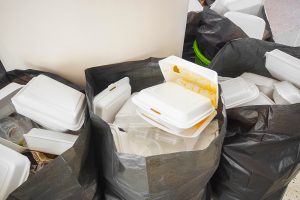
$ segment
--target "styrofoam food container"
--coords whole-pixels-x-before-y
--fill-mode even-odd
[[[138,108],[139,112],[160,124],[178,133],[192,127],[204,119],[211,114],[215,109],[212,107],[210,99],[185,88],[175,83],[171,82],[166,82],[143,90],[137,95],[133,97],[132,101]]]
[[[27,145],[30,150],[38,151],[55,155],[60,155],[72,147],[76,141],[78,137],[77,135],[73,135],[64,133],[55,132],[43,129],[33,128],[27,134],[23,134],[26,141]]]
[[[300,103],[300,90],[290,83],[286,81],[282,81],[284,82],[277,83],[275,84],[275,88],[273,96],[274,100],[276,104],[291,104]]]
[[[263,3],[263,1],[261,0],[217,0],[212,4],[211,9],[217,12],[218,14],[223,15],[227,12],[230,11],[235,11],[249,14],[254,15],[258,15],[262,7]]]
[[[274,84],[277,83],[278,83],[278,81],[271,78],[266,77],[259,75],[251,73],[243,73],[241,76],[243,79],[247,81],[255,84],[261,92],[262,92],[270,98],[272,98],[274,89]]]
[[[9,84],[0,90],[0,119],[6,117],[15,112],[14,106],[13,105],[11,101],[11,98],[24,86],[16,83],[11,83]]]
[[[263,37],[265,29],[266,24],[264,20],[263,19],[256,16],[239,12],[227,12],[223,15],[226,17],[239,27],[251,38],[259,39],[259,40],[263,39]]]
[[[84,115],[86,107],[85,98],[84,94],[66,85],[44,75],[40,75],[34,78],[13,97],[12,100],[17,112],[50,129],[55,130],[67,130],[67,129],[75,131],[79,130],[84,122]]]
[[[275,104],[269,97],[264,94],[265,93],[260,92],[258,97],[252,101],[246,103],[239,106],[240,107],[247,106],[262,105],[275,105]]]
[[[245,81],[242,77],[238,77],[233,79],[220,83],[223,93],[225,104],[226,109],[233,108],[254,100],[255,99],[259,96],[259,91],[255,84]]]
[[[131,94],[131,88],[128,77],[126,77],[110,85],[103,91],[94,97],[93,104],[94,113],[100,117],[105,121],[109,123],[112,123],[117,113],[130,96]]]
[[[11,192],[12,192],[28,179],[30,168],[30,162],[27,157],[26,157],[11,149],[0,144],[0,153],[1,151],[0,158],[0,199],[6,199]]]
[[[216,72],[205,67],[200,66],[196,64],[175,56],[171,56],[159,61],[159,63],[161,70],[166,82],[173,82],[186,88],[192,91],[200,94],[205,96],[209,94],[208,98],[212,99],[212,105],[216,108],[218,104],[218,75]]]
[[[300,88],[300,59],[298,59],[284,52],[277,49],[274,50],[266,53],[266,67],[273,77],[274,77],[282,81],[288,81],[294,84],[299,88]]]

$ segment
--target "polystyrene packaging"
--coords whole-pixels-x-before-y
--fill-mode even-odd
[[[111,124],[114,120],[116,115],[126,101],[127,101],[131,94],[131,88],[128,77],[126,77],[110,85],[103,91],[94,97],[93,104],[94,113],[104,120],[105,121]]]
[[[223,93],[225,104],[226,109],[237,107],[251,101],[255,100],[259,95],[259,91],[255,84],[246,81],[242,78],[241,77],[237,77],[224,82],[220,83]]]
[[[278,83],[278,81],[270,78],[255,74],[251,73],[243,73],[241,76],[243,79],[249,82],[253,83],[259,88],[260,92],[262,92],[270,98],[274,97],[273,96],[274,86],[275,83]]]
[[[19,187],[22,183],[26,181],[29,175],[30,167],[30,162],[27,157],[24,156],[11,149],[0,144],[0,195],[0,199],[3,200],[7,198],[9,194]]]
[[[85,100],[85,95],[82,93],[70,87],[51,78],[44,75],[39,75],[27,83],[12,99],[12,101],[15,107],[17,112],[29,118],[48,129],[62,132],[67,130],[71,130],[76,131],[80,129],[84,122],[86,105]]]
[[[239,107],[247,106],[262,105],[275,105],[275,104],[269,97],[264,94],[265,93],[260,92],[258,97],[255,99],[251,101],[241,105]]]
[[[277,83],[275,84],[275,88],[273,96],[274,100],[276,103],[277,104],[291,104],[300,103],[300,90],[290,83],[286,81],[282,81],[284,82]]]
[[[55,132],[47,130],[35,128],[33,128],[26,134],[24,136],[27,145],[30,150],[38,151],[55,155],[60,155],[66,151],[73,146],[76,141],[78,137],[78,136],[70,134]]]
[[[223,15],[227,12],[230,11],[235,11],[249,14],[254,15],[259,15],[260,12],[263,4],[263,1],[261,0],[217,0],[212,4],[211,9],[217,12],[218,14]]]
[[[131,100],[137,105],[138,111],[141,117],[151,124],[173,134],[185,136],[190,134],[182,134],[185,130],[196,127],[207,126],[212,119],[212,117],[218,102],[218,77],[216,72],[208,69],[174,56],[172,56],[158,62],[166,82],[143,90]],[[196,134],[192,134],[187,137],[195,137],[201,133],[201,130]]]
[[[284,52],[277,49],[274,50],[266,53],[266,67],[268,70],[272,75],[274,77],[282,81],[288,81],[294,84],[299,88],[300,88],[300,59],[298,59]]]
[[[239,27],[251,38],[260,39],[260,40],[263,39],[266,24],[265,22],[262,18],[248,14],[243,13],[239,12],[227,12],[223,15],[226,17]]]

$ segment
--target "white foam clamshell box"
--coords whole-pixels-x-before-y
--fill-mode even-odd
[[[185,131],[200,123],[200,126],[203,122],[203,127],[208,125],[207,119],[213,120],[211,118],[215,110],[209,98],[201,95],[193,90],[196,85],[189,85],[189,89],[177,83],[178,77],[184,76],[183,71],[187,71],[188,73],[193,74],[194,78],[198,76],[205,78],[216,88],[215,101],[217,103],[218,91],[218,77],[216,72],[208,69],[174,56],[171,56],[159,62],[163,74],[166,82],[143,90],[131,100],[137,105],[140,116],[153,125],[173,134],[190,137],[197,137],[202,131],[198,131],[196,135],[192,133],[181,135]],[[175,65],[181,73],[174,73],[173,69]]]
[[[272,98],[274,89],[274,84],[277,83],[278,83],[278,81],[270,78],[255,74],[251,73],[243,73],[241,76],[243,79],[249,82],[253,83],[259,88],[260,92],[262,92],[270,98]]]
[[[266,23],[265,22],[262,18],[248,14],[237,12],[227,12],[223,15],[226,17],[239,27],[251,38],[259,39],[259,40],[263,39]]]
[[[26,157],[11,149],[0,144],[0,195],[0,199],[2,200],[6,199],[11,192],[12,192],[28,179],[30,168],[30,162],[27,157]]]
[[[235,11],[249,14],[253,15],[257,15],[259,14],[263,4],[263,1],[261,0],[217,0],[212,4],[211,9],[215,11],[221,15],[229,11]]]
[[[79,136],[69,134],[51,131],[42,129],[34,128],[24,135],[27,145],[30,150],[38,151],[55,155],[60,155],[72,147],[76,141],[78,137]]]
[[[255,100],[259,95],[259,91],[255,84],[245,81],[242,77],[238,77],[233,79],[220,83],[223,93],[225,104],[226,109],[237,107],[248,102]]]
[[[103,91],[94,97],[93,104],[94,113],[108,123],[112,123],[114,120],[116,115],[126,101],[130,98],[131,92],[131,88],[128,77],[126,77],[110,85]]]
[[[273,77],[274,77],[282,81],[288,81],[294,84],[299,88],[300,88],[300,59],[298,59],[284,52],[277,49],[274,50],[266,53],[266,67]]]
[[[12,100],[17,112],[29,118],[43,126],[48,129],[61,132],[68,130],[76,131],[80,129],[84,122],[85,118],[85,108],[86,110],[85,96],[84,94],[70,87],[44,75],[40,75],[34,78],[13,97]]]
[[[285,81],[275,84],[275,88],[273,96],[274,100],[276,104],[291,104],[300,103],[300,90],[290,83],[286,81]]]
[[[245,106],[263,105],[275,105],[275,104],[269,97],[264,94],[265,93],[260,92],[258,97],[252,101],[248,102],[244,104],[240,105],[240,107]]]

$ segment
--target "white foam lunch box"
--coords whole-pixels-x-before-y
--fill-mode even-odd
[[[131,100],[137,106],[140,116],[150,123],[155,126],[159,126],[170,133],[179,135],[187,129],[191,128],[205,119],[212,114],[217,106],[218,100],[218,76],[216,72],[174,56],[167,57],[159,62],[160,67],[166,82],[143,90]]]
[[[266,53],[266,67],[273,77],[274,77],[282,81],[288,81],[292,83],[299,88],[300,88],[300,59],[298,59],[284,52],[277,49],[274,50]]]
[[[94,113],[100,117],[105,121],[111,124],[114,120],[116,115],[123,105],[131,95],[131,88],[128,77],[126,77],[110,85],[103,91],[96,95],[93,101],[93,105]]]
[[[264,33],[266,24],[264,20],[262,18],[252,15],[239,12],[227,12],[223,15],[226,17],[235,24],[239,27],[251,38],[262,40],[263,38]]]
[[[78,137],[77,135],[62,133],[46,130],[43,129],[33,128],[27,134],[23,134],[26,141],[28,148],[31,150],[47,153],[55,155],[60,155],[72,147],[76,141]]]
[[[259,91],[255,84],[245,81],[242,77],[238,77],[233,79],[220,83],[223,93],[225,104],[226,109],[237,107],[251,101],[255,100],[259,95]]]
[[[275,88],[273,96],[274,100],[276,104],[291,104],[300,103],[300,90],[290,83],[286,81],[285,81],[275,84]]]
[[[28,158],[13,150],[0,144],[0,195],[0,199],[2,200],[6,199],[11,192],[12,192],[28,179],[30,168],[30,162]]]
[[[261,92],[262,92],[270,98],[272,98],[274,90],[274,84],[277,83],[278,83],[278,81],[271,78],[266,77],[259,75],[251,73],[247,73],[247,72],[241,75],[242,78],[247,81],[253,83],[257,86],[260,91]]]
[[[27,82],[29,83],[20,90],[12,99],[12,101],[18,113],[23,115],[29,118],[43,126],[49,129],[62,132],[68,130],[76,131],[80,129],[84,122],[86,105],[85,100],[85,95],[82,93],[74,89],[51,78],[44,75],[40,75]]]
[[[275,105],[275,104],[269,97],[264,94],[265,93],[260,92],[258,97],[252,101],[246,103],[239,106],[239,107],[248,106],[263,105]]]

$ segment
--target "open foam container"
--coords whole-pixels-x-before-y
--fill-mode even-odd
[[[277,49],[274,50],[266,53],[266,67],[273,77],[274,77],[282,81],[288,81],[292,83],[299,88],[300,88],[300,59],[298,59],[284,52]]]
[[[76,131],[80,129],[84,122],[85,118],[85,108],[86,110],[85,96],[84,94],[70,87],[44,75],[39,75],[27,83],[12,99],[14,105],[17,112],[29,118],[48,129],[61,132],[68,130]]]
[[[160,67],[166,82],[143,90],[131,100],[137,105],[140,116],[153,125],[173,134],[180,135],[186,130],[201,125],[207,125],[207,119],[210,119],[213,114],[218,103],[218,77],[216,72],[174,56],[167,57],[159,62]],[[187,137],[197,137],[200,133],[199,131],[198,134],[191,134]]]
[[[28,158],[13,150],[0,144],[0,195],[0,199],[3,200],[7,198],[9,194],[19,187],[22,183],[26,181],[29,175],[30,169],[30,162]]]
[[[94,97],[93,101],[93,105],[94,113],[108,123],[112,123],[113,122],[116,115],[123,105],[131,95],[131,88],[128,77],[126,77],[110,85],[104,90]]]

